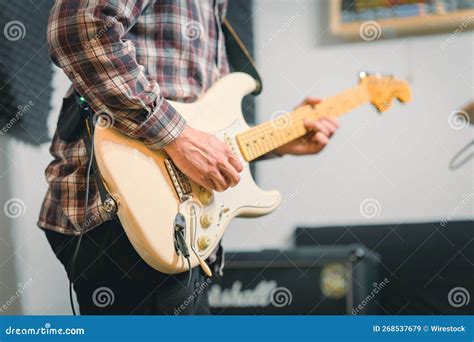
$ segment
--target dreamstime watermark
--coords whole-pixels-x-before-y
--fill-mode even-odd
[[[27,328],[23,327],[21,328],[17,328],[10,326],[5,329],[5,334],[8,335],[85,335],[85,328],[56,328],[52,327],[50,323],[45,323],[44,326],[37,328]]]
[[[267,48],[282,34],[296,22],[297,18],[301,16],[300,12],[296,12],[295,14],[291,16],[285,21],[283,23],[271,36],[271,37],[266,40],[263,44],[263,48]]]
[[[85,218],[84,223],[83,222],[84,228],[88,228],[92,225],[96,224],[102,218],[107,219],[111,219],[113,215],[105,210],[104,205],[100,205],[100,210]],[[120,203],[120,196],[116,193],[109,193],[109,194],[115,201],[117,205]]]
[[[292,303],[293,297],[291,292],[288,288],[284,287],[277,287],[272,290],[270,294],[270,303],[274,306],[278,308],[281,308],[289,305]]]
[[[200,39],[203,33],[203,28],[201,24],[199,22],[195,21],[188,21],[182,28],[182,34],[187,40],[192,41],[199,39]]]
[[[380,38],[382,33],[382,29],[380,25],[377,21],[365,21],[360,25],[359,30],[359,34],[361,38],[365,41],[372,41],[376,40]]]
[[[381,205],[379,201],[377,199],[373,198],[366,198],[361,202],[360,207],[360,212],[363,217],[370,219],[379,216],[381,212]]]
[[[193,303],[198,296],[206,290],[206,289],[212,282],[211,278],[207,278],[207,279],[196,287],[192,294],[187,297],[178,307],[174,309],[174,315],[180,315],[189,305]]]
[[[4,28],[3,32],[6,39],[13,42],[13,41],[17,41],[25,38],[26,34],[26,28],[24,24],[20,21],[16,20],[12,20],[14,21],[9,21],[4,27]]]
[[[272,305],[278,308],[290,305],[292,303],[293,297],[291,291],[285,287],[278,287],[278,283],[274,280],[262,280],[256,284],[254,288],[249,288],[243,289],[243,285],[242,282],[238,281],[233,282],[231,286],[227,288],[222,288],[220,285],[216,284],[211,287],[209,291],[209,302],[210,306],[215,308],[238,307],[242,308],[249,307],[266,307]]]
[[[26,206],[24,202],[21,199],[17,198],[11,198],[4,203],[3,209],[4,213],[8,218],[15,219],[24,216],[26,212]]]
[[[466,18],[450,36],[441,44],[441,50],[445,49],[452,42],[456,39],[458,35],[464,31],[474,20],[474,15],[469,16],[471,17]]]
[[[93,44],[95,43],[105,36],[109,28],[111,27],[118,22],[118,18],[115,16],[111,17],[107,17],[105,21],[104,22],[104,28],[100,29],[94,37],[90,41],[85,44],[84,48],[87,49],[91,49]]]
[[[100,308],[102,308],[113,305],[115,301],[115,295],[111,288],[105,287],[100,287],[96,289],[95,289],[92,295],[92,300],[94,305]]]
[[[289,195],[285,197],[279,206],[271,213],[263,218],[261,225],[260,224],[259,229],[265,228],[271,226],[280,213],[289,208],[294,202],[295,198],[299,195],[300,191],[300,187],[296,187]]]
[[[0,135],[5,135],[8,131],[10,129],[34,106],[34,101],[30,101],[26,104],[17,106],[17,111],[16,111],[14,116],[2,127],[0,131]]]
[[[452,210],[450,212],[440,223],[440,224],[443,228],[452,218],[456,216],[456,214],[469,204],[474,198],[474,193],[470,193],[466,195],[465,195],[459,204]]]
[[[470,302],[470,295],[469,291],[465,288],[461,287],[455,287],[450,290],[447,297],[450,305],[455,308],[459,308],[463,306],[467,306]]]
[[[0,313],[7,311],[9,307],[13,305],[20,297],[27,288],[30,287],[33,282],[34,282],[32,278],[29,278],[26,282],[22,283],[18,283],[17,286],[18,286],[16,292],[8,298],[4,304],[0,307]]]
[[[105,129],[113,127],[115,122],[115,118],[113,114],[106,111],[100,111],[102,112],[94,113],[93,120],[94,127],[98,129]]]
[[[356,315],[366,307],[375,297],[382,289],[386,287],[389,282],[390,282],[388,278],[385,278],[382,282],[378,283],[374,283],[373,286],[374,287],[370,293],[355,307],[353,307],[351,314]]]
[[[101,213],[102,212],[98,211],[88,217],[84,220],[84,227],[87,228],[96,223],[101,217]]]
[[[292,116],[290,112],[283,110],[278,110],[271,115],[271,119],[270,121],[273,127],[278,130],[288,128],[291,126],[292,122]]]
[[[351,134],[351,138],[358,138],[362,136],[365,131],[372,123],[376,121],[376,117],[375,115],[371,115],[363,122],[355,128]]]
[[[463,110],[458,110],[451,112],[448,118],[448,123],[450,127],[456,130],[460,130],[465,128],[469,125],[470,121],[470,120],[469,116],[467,112]]]

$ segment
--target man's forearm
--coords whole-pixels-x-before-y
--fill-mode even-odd
[[[149,1],[99,1],[95,0],[83,1],[57,0],[51,12],[48,30],[48,40],[53,61],[64,71],[80,94],[85,97],[92,109],[98,113],[106,113],[111,116],[115,127],[130,136],[142,139],[150,148],[162,148],[180,134],[185,125],[185,120],[161,95],[158,83],[145,77],[145,68],[138,63],[135,54],[135,47],[131,41],[124,39],[126,32],[132,27],[143,10],[148,5]]]

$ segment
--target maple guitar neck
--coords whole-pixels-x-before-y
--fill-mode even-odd
[[[364,104],[370,102],[370,96],[367,87],[360,83],[358,86],[349,89],[326,99],[316,106],[306,105],[298,108],[291,112],[284,112],[276,116],[269,121],[253,127],[248,130],[238,134],[236,138],[244,158],[249,162],[287,143],[303,136],[307,133],[304,123],[304,119],[315,119],[322,116],[329,117],[338,117]]]

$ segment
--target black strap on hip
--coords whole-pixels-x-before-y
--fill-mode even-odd
[[[93,150],[93,146],[95,125],[94,121],[99,119],[94,117],[92,109],[84,102],[80,102],[81,109],[84,114],[83,126],[82,133],[83,139],[89,160],[92,158],[91,172],[96,182],[101,201],[105,211],[110,215],[113,216],[117,213],[118,205],[114,197],[107,189],[101,176]]]

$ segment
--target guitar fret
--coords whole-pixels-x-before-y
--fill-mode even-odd
[[[339,116],[369,101],[369,97],[367,91],[364,87],[358,86],[335,96],[326,99],[315,107],[307,106],[301,107],[290,113],[290,119],[287,125],[285,121],[283,127],[279,127],[277,122],[267,122],[256,126],[238,135],[237,140],[245,159],[249,161],[253,160],[287,143],[303,136],[307,133],[303,123],[304,119],[315,119],[322,116],[333,117]]]

